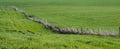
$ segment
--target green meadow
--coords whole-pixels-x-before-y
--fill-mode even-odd
[[[56,32],[52,32],[52,31],[46,28],[42,25],[33,21],[29,20],[22,14],[13,10],[14,9],[8,8],[0,8],[0,49],[120,49],[119,44],[120,46],[120,38],[118,37],[106,37],[90,35],[84,35],[76,34],[78,35],[72,34],[60,34]],[[83,27],[84,28],[89,28],[93,29],[104,28],[104,30],[108,30],[111,28],[113,29],[115,33],[118,32],[118,27],[120,27],[120,6],[120,1],[118,0],[11,0],[13,1],[7,0],[0,0],[0,6],[16,6],[23,10],[24,10],[33,16],[46,21],[56,26],[62,27],[79,28]]]

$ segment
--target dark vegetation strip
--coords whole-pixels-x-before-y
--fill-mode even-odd
[[[57,32],[63,34],[77,34],[88,35],[92,35],[105,36],[119,37],[120,37],[120,27],[119,29],[119,33],[117,34],[116,32],[116,34],[112,32],[106,33],[102,32],[100,28],[98,32],[96,32],[91,29],[87,29],[89,28],[85,29],[81,28],[82,29],[69,28],[63,28],[55,26],[45,21],[39,19],[30,15],[26,12],[22,10],[21,10],[15,6],[10,6],[6,8],[12,8],[16,11],[21,13],[25,15],[27,19],[28,18],[30,20],[37,22],[43,25],[47,28],[51,30],[52,31]]]

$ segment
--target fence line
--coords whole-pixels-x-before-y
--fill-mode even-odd
[[[8,6],[8,8],[12,8],[16,11],[21,13],[25,15],[27,19],[28,18],[30,20],[37,22],[43,25],[47,28],[55,32],[57,32],[63,34],[78,34],[91,35],[105,36],[107,36],[120,37],[120,26],[119,29],[119,33],[117,34],[116,32],[116,34],[112,32],[112,28],[109,33],[102,32],[104,31],[100,28],[99,27],[98,32],[96,32],[93,30],[88,28],[86,29],[80,28],[82,29],[69,28],[63,28],[56,26],[53,25],[45,21],[39,19],[30,15],[26,12],[22,10],[21,10],[15,6]]]

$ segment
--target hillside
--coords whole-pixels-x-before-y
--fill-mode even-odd
[[[118,37],[97,36],[93,35],[89,35],[71,34],[60,34],[57,32],[53,32],[47,28],[46,28],[41,24],[27,19],[24,15],[19,12],[15,11],[11,8],[1,8],[0,6],[0,49],[120,49],[119,44],[120,46],[120,38]],[[46,0],[11,0],[13,1],[5,0],[1,0],[0,3],[1,6],[16,6],[26,11],[31,15],[38,18],[46,21],[46,20],[50,23],[56,26],[62,27],[81,28],[81,27],[86,28],[96,29],[97,30],[99,28],[104,28],[105,32],[109,31],[110,28],[112,28],[114,33],[118,33],[118,29],[120,22],[119,24],[120,15],[119,13],[120,9],[119,4],[120,6],[119,0],[99,0],[90,0],[92,1],[86,0],[50,0],[52,1]]]

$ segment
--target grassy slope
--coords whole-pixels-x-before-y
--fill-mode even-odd
[[[119,21],[120,17],[118,16],[120,16],[119,12],[120,14],[119,10],[120,12],[120,7],[94,7],[96,6],[92,7],[63,7],[65,6],[61,7],[56,7],[52,6],[54,7],[40,7],[42,8],[37,7],[33,8],[35,7],[27,9],[31,14],[37,16],[35,17],[42,18],[44,20],[46,20],[51,23],[57,26],[66,27],[73,27],[78,28],[82,27],[89,28],[96,28],[103,27],[107,29],[111,27],[117,30],[120,25],[118,24],[120,24]],[[57,21],[54,21],[55,20]]]
[[[75,49],[84,48],[82,49],[89,48],[94,49],[98,48],[102,49],[100,48],[115,48],[113,47],[119,48],[118,46],[120,45],[119,40],[119,38],[107,37],[102,37],[94,36],[94,39],[93,36],[85,35],[67,35],[59,34],[55,34],[48,30],[47,30],[41,25],[37,23],[31,22],[33,21],[28,20],[24,17],[25,16],[21,14],[12,10],[13,9],[5,8],[0,8],[0,16],[1,14],[0,21],[0,48],[4,48],[2,49],[8,48],[6,49],[20,48],[27,49],[25,48],[29,49],[32,48],[41,49],[39,48],[45,49],[49,49],[47,48],[52,49]],[[31,32],[28,32],[28,30],[31,31]],[[31,33],[32,31],[34,33]],[[17,31],[12,31],[15,30]],[[112,43],[112,47],[111,45]],[[110,40],[112,41],[109,41]]]
[[[119,0],[49,0],[51,1],[47,0],[28,0],[30,1],[26,0],[19,0],[21,1],[15,0],[10,1],[8,0],[1,0],[1,3],[0,4],[5,5],[15,5],[23,7],[24,6],[119,6],[120,5]]]
[[[119,12],[120,14],[119,10],[120,12],[120,7],[108,6],[109,7],[105,6],[50,6],[46,7],[35,7],[24,9],[26,10],[33,15],[34,15],[39,18],[43,18],[41,19],[46,20],[51,23],[57,26],[63,27],[67,27],[82,28],[80,27],[86,28],[90,28],[94,29],[103,28],[107,30],[110,30],[108,29],[113,28],[113,30],[118,31],[118,27],[120,26],[119,23],[120,25],[119,21],[120,17],[118,16],[120,16]],[[55,20],[57,21],[54,21]]]
[[[38,18],[42,18],[43,20],[47,20],[53,24],[59,26],[64,27],[68,27],[81,28],[79,27],[88,28],[94,28],[92,29],[105,28],[106,30],[112,28],[114,29],[112,30],[118,31],[118,27],[120,26],[119,20],[120,16],[119,18],[120,14],[119,13],[120,9],[119,4],[120,6],[119,0],[92,0],[91,1],[87,0],[69,0],[69,3],[68,0],[50,0],[52,1],[44,0],[38,0],[32,1],[34,0],[26,1],[19,1],[13,0],[15,1],[1,1],[1,5],[3,2],[3,5],[15,5],[25,9],[25,10],[33,15],[37,16]],[[68,18],[69,16],[69,20]],[[54,21],[55,20],[57,21]]]
[[[120,49],[119,44],[120,46],[120,40],[119,38],[107,37],[92,36],[86,35],[70,35],[56,34],[48,30],[44,29],[41,25],[28,20],[23,17],[23,15],[16,12],[10,9],[6,10],[5,9],[0,9],[0,30],[0,48],[6,48],[10,49],[15,48],[28,48],[49,49],[47,48],[52,49]],[[46,18],[50,22],[54,24],[60,26],[58,25],[62,23],[60,22],[64,22],[64,24],[62,26],[66,27],[66,23],[67,24],[70,24],[68,26],[80,27],[79,26],[77,26],[81,24],[81,20],[83,23],[87,23],[85,22],[82,21],[85,19],[90,17],[86,17],[90,15],[91,16],[90,19],[88,20],[91,20],[91,18],[95,18],[100,19],[96,17],[93,16],[103,16],[107,15],[108,16],[115,15],[119,16],[119,14],[116,14],[119,13],[119,7],[113,7],[115,6],[119,6],[119,0],[114,1],[112,0],[101,1],[95,0],[90,1],[86,0],[69,0],[69,3],[68,0],[50,0],[52,1],[44,0],[45,1],[37,0],[36,1],[34,0],[25,1],[19,0],[21,1],[15,0],[10,1],[8,0],[1,0],[0,3],[0,5],[15,5],[22,8],[26,10],[30,13],[34,15],[39,16],[41,16],[37,18],[42,18],[46,20]],[[29,30],[35,33],[36,34],[33,34],[29,32],[26,31]],[[1,10],[3,10],[7,11],[7,13],[3,13]],[[76,19],[76,18],[80,18],[81,19],[80,17],[81,15],[83,20]],[[113,24],[115,27],[118,26],[119,22],[118,24]],[[23,34],[20,32],[18,31],[21,31],[26,34]],[[112,8],[107,7],[103,7],[105,6],[109,6]],[[18,30],[16,31],[11,31],[9,30]],[[106,26],[106,24],[105,24],[101,26]],[[66,19],[66,18],[70,17],[69,18],[71,19]],[[74,15],[70,14],[73,13],[74,13]],[[109,19],[113,18],[113,16],[110,18]],[[70,21],[74,21],[75,22],[70,22]],[[114,9],[113,11],[110,9]],[[87,26],[89,25],[85,25],[85,27]],[[103,15],[98,14],[100,13]],[[103,17],[99,18],[102,19]],[[98,13],[95,12],[99,11],[98,12]],[[104,11],[105,13],[102,13]],[[63,21],[64,19],[66,20],[64,21]],[[13,25],[16,24],[16,26]],[[54,17],[56,18],[51,18]],[[56,23],[59,22],[61,23]],[[102,11],[100,10],[104,10]],[[115,13],[113,13],[114,11]],[[100,22],[102,22],[101,20]],[[80,23],[78,23],[79,21]],[[96,11],[93,11],[94,10]],[[107,13],[108,12],[110,13]],[[82,14],[79,14],[80,13]],[[110,14],[112,15],[109,15]],[[73,17],[74,16],[76,17]],[[75,19],[72,19],[73,18]],[[116,21],[116,18],[115,19]],[[57,21],[54,21],[55,20]],[[75,24],[72,24],[73,23]]]

